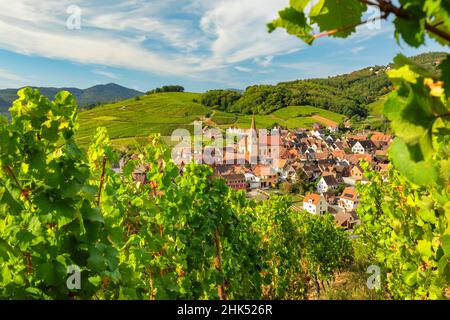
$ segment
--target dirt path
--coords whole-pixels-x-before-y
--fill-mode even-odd
[[[310,118],[312,118],[318,121],[327,125],[328,126],[337,126],[338,124],[338,123],[326,118],[319,115],[314,115]]]

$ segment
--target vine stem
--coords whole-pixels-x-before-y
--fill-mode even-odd
[[[33,205],[30,199],[29,199],[27,191],[23,189],[23,188],[21,184],[14,173],[11,167],[10,166],[6,166],[3,168],[5,168],[7,172],[14,181],[17,186],[21,191],[21,196],[22,194],[30,205],[31,206]]]
[[[214,239],[216,251],[216,269],[220,272],[222,273],[221,249],[220,236],[218,228],[218,227],[215,228]],[[222,300],[227,300],[227,299],[223,282],[222,284],[218,285],[218,291],[219,299]]]
[[[149,296],[149,300],[155,300],[153,284],[153,274],[150,266],[149,268]]]
[[[30,274],[31,272],[31,260],[30,253],[26,253],[26,264],[27,274]]]
[[[346,31],[350,29],[352,29],[360,25],[362,25],[379,20],[384,19],[386,19],[388,15],[389,14],[385,13],[375,18],[368,19],[364,21],[350,25],[340,28],[327,31],[317,34],[312,36],[313,39],[316,39],[322,37],[331,35],[340,32]]]
[[[447,113],[446,113],[435,115],[435,118],[445,118],[450,117],[450,112],[449,112]]]
[[[157,207],[159,213],[163,213],[162,212],[161,208],[158,202],[157,196],[157,192],[156,185],[152,180],[150,183],[150,184],[154,199],[155,199],[155,203]],[[164,225],[160,225],[159,228],[160,235],[161,239],[163,238],[164,234]],[[158,253],[162,256],[165,252],[164,248],[161,248],[161,251]],[[163,270],[160,270],[161,277],[163,274]]]
[[[362,3],[378,7],[380,10],[386,14],[386,17],[391,13],[400,18],[408,20],[414,20],[414,18],[411,18],[405,10],[401,7],[397,7],[390,2],[392,1],[380,0],[376,3],[370,0],[358,0]],[[449,42],[450,42],[450,35],[444,31],[437,28],[439,24],[432,25],[425,21],[425,29],[430,32],[436,35]]]
[[[314,272],[313,274],[313,279],[315,288],[316,296],[316,300],[319,300],[320,298],[320,285],[316,274]]]
[[[100,182],[97,201],[97,206],[99,206],[101,201],[101,195],[104,183],[105,177],[106,158],[106,157],[107,156],[104,156],[102,162],[102,170]]]

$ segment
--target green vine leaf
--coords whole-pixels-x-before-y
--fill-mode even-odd
[[[411,153],[407,145],[404,141],[399,138],[396,138],[389,149],[389,153],[395,165],[399,170],[403,174],[407,177],[413,182],[421,185],[425,185],[434,183],[438,181],[439,174],[435,161],[421,161],[417,162],[412,159]]]
[[[325,1],[320,1],[314,6],[311,14],[310,15],[311,21],[318,24],[321,31],[341,30],[337,32],[331,33],[330,36],[335,37],[346,38],[356,30],[356,27],[348,28],[347,27],[361,23],[362,14],[368,8],[365,4],[361,2],[353,0],[329,0]]]

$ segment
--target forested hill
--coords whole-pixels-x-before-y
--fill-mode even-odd
[[[276,110],[292,105],[309,105],[322,108],[348,116],[358,115],[364,117],[368,114],[367,105],[373,102],[391,90],[391,84],[384,71],[392,66],[379,66],[375,65],[347,74],[325,78],[310,79],[285,82],[274,85],[257,85],[248,87],[243,94],[230,90],[213,90],[203,94],[202,103],[207,106],[216,107],[220,110],[231,112],[265,114],[269,114]],[[411,59],[434,72],[439,62],[445,57],[445,53],[431,52],[411,57]]]
[[[101,103],[111,103],[143,95],[143,93],[138,91],[115,84],[111,83],[104,85],[97,85],[86,89],[70,88],[37,87],[41,94],[51,99],[61,90],[67,90],[73,94],[77,102],[78,106],[88,108]],[[0,91],[0,114],[6,114],[13,101],[17,99],[17,91],[20,89],[5,89]]]

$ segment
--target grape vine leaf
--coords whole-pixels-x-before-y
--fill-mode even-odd
[[[417,3],[410,3],[402,9],[406,10],[405,11],[408,18],[400,17],[398,15],[394,21],[395,29],[395,35],[398,43],[400,36],[409,45],[414,47],[418,47],[425,42],[425,28],[426,16],[421,4]]]
[[[267,25],[270,33],[271,33],[277,28],[285,28],[288,33],[294,35],[298,37],[307,43],[312,44],[313,39],[311,34],[312,28],[308,24],[305,17],[304,13],[297,10],[293,8],[286,8],[286,9],[279,11],[279,18],[273,21]]]
[[[391,145],[389,150],[389,154],[393,160],[394,164],[399,171],[413,182],[417,184],[423,185],[427,185],[432,183],[438,180],[439,176],[438,169],[436,168],[436,164],[434,160],[416,162],[412,160],[411,154],[405,142],[401,138],[396,138]]]
[[[356,27],[348,28],[350,26],[354,26],[361,22],[362,13],[367,9],[367,6],[361,2],[352,0],[328,0],[326,1],[319,1],[310,13],[311,22],[317,23],[321,31],[341,30],[340,31],[330,34],[330,36],[343,38],[347,37],[356,30]]]
[[[433,252],[432,251],[431,243],[429,241],[423,240],[419,240],[417,244],[417,251],[421,254],[423,258],[427,259],[430,258]]]
[[[442,245],[442,249],[443,249],[446,256],[450,258],[450,235],[444,235],[443,237],[442,235],[441,241]]]

